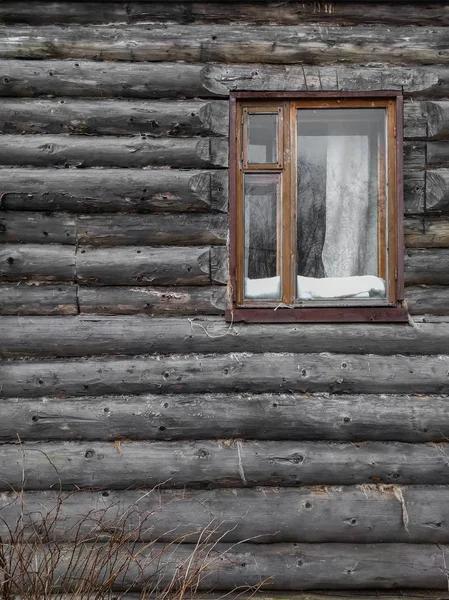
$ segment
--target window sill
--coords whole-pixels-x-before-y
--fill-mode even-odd
[[[262,323],[341,323],[372,322],[376,323],[389,322],[408,322],[409,316],[407,307],[359,307],[338,307],[290,308],[276,308],[243,308],[227,309],[226,314],[226,321],[231,322]]]

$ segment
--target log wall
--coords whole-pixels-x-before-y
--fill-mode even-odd
[[[250,1],[18,1],[3,0],[0,9],[0,539],[9,539],[20,525],[25,540],[40,540],[32,564],[40,564],[53,543],[66,544],[54,576],[62,591],[75,590],[79,572],[66,588],[60,583],[80,552],[86,555],[97,547],[75,545],[80,535],[103,542],[125,522],[133,550],[142,557],[113,580],[115,591],[164,588],[192,562],[192,547],[202,550],[194,559],[206,569],[193,588],[226,593],[239,586],[261,586],[266,591],[333,590],[346,598],[402,588],[446,591],[449,530],[449,10],[446,1],[288,2]],[[229,91],[366,91],[399,89],[404,91],[404,180],[405,294],[411,317],[410,325],[249,325],[224,323],[227,289]],[[301,600],[329,598],[300,595]]]

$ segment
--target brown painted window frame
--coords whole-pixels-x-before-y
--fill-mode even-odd
[[[403,97],[400,91],[373,92],[233,92],[230,96],[229,232],[230,304],[226,312],[226,320],[233,322],[266,322],[408,322],[408,311],[404,302],[403,171]],[[243,211],[243,128],[244,111],[249,107],[274,110],[283,109],[282,128],[283,135],[279,147],[284,149],[283,154],[278,154],[278,165],[263,165],[264,170],[276,173],[280,162],[285,181],[282,204],[282,228],[289,221],[289,209],[294,202],[284,202],[284,194],[291,194],[290,198],[296,197],[296,180],[291,166],[297,157],[292,157],[290,140],[297,134],[293,130],[296,123],[295,118],[285,118],[286,111],[293,113],[299,105],[319,108],[383,106],[387,109],[388,173],[389,178],[388,219],[388,251],[389,294],[388,301],[378,306],[355,305],[354,303],[334,302],[322,303],[318,306],[311,306],[310,301],[297,304],[293,307],[284,307],[280,301],[243,301],[242,243]],[[283,286],[293,298],[293,262],[288,257],[295,246],[292,227],[282,238],[282,274],[291,282]]]

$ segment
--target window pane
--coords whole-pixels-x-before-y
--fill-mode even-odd
[[[297,258],[297,297],[304,300],[315,300],[329,298],[384,298],[386,294],[386,146],[385,140],[386,120],[386,109],[302,109],[298,110],[298,155]]]
[[[244,174],[244,255],[245,299],[281,299],[281,277],[280,250],[280,212],[281,174]]]
[[[278,116],[276,112],[272,114],[248,114],[247,125],[247,162],[254,164],[272,164],[278,162]]]

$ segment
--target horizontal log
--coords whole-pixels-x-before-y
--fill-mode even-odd
[[[37,540],[39,531],[48,530],[51,522],[51,539],[61,542],[74,542],[77,536],[108,536],[122,521],[130,538],[145,541],[173,542],[185,537],[188,543],[199,541],[202,531],[210,528],[210,541],[239,542],[250,539],[254,544],[275,543],[438,543],[447,544],[449,539],[449,507],[447,499],[448,486],[399,486],[395,484],[341,487],[265,488],[241,488],[200,491],[189,490],[125,491],[76,492],[65,494],[51,491],[27,492],[21,498],[12,492],[3,492],[0,501],[0,534],[4,544],[19,527],[25,540]],[[408,518],[404,526],[405,510]]]
[[[228,142],[219,138],[149,138],[143,137],[118,138],[75,136],[62,134],[55,136],[45,135],[29,136],[1,135],[0,140],[0,164],[7,165],[46,167],[64,166],[81,167],[133,167],[166,166],[186,168],[201,168],[217,166],[226,167],[228,159]]]
[[[207,285],[211,283],[210,248],[206,247],[135,248],[122,247],[110,249],[96,249],[82,248],[77,250],[76,265],[77,278],[80,283],[86,283],[98,285],[134,285],[138,284],[161,285]]]
[[[2,101],[2,113],[0,117],[0,130],[5,134],[37,133],[42,134],[57,134],[62,133],[96,135],[123,135],[144,134],[153,137],[166,136],[229,135],[229,111],[227,102],[186,102],[162,101],[150,103],[142,101],[97,99],[93,100],[53,99],[31,100],[15,99]],[[411,126],[415,126],[418,116],[411,116]]]
[[[279,393],[267,394],[182,394],[168,395],[116,396],[52,398],[4,398],[0,404],[0,441],[28,440],[66,440],[113,441],[119,439],[147,440],[220,439],[224,438],[278,440],[314,440],[357,441],[366,440],[411,442],[439,442],[449,440],[449,398],[445,396],[332,395]]]
[[[203,287],[199,286],[159,288],[155,287],[128,287],[112,286],[110,287],[80,287],[78,291],[79,310],[81,314],[127,315],[136,314],[161,315],[204,315],[223,314],[226,309],[226,300],[227,290],[222,287]]]
[[[66,442],[5,444],[0,447],[1,491],[18,490],[78,489],[87,487],[120,489],[164,487],[173,488],[196,487],[229,487],[321,485],[348,485],[378,483],[396,484],[449,485],[447,461],[448,444],[406,444],[398,442],[340,442],[199,440],[188,442]]]
[[[428,149],[429,144],[422,142],[416,141],[411,142],[405,142],[403,147],[404,149],[404,167],[407,169],[424,169],[426,166],[426,152]]]
[[[151,245],[159,245],[184,246],[208,244],[213,245],[226,245],[228,230],[228,216],[223,214],[213,215],[124,215],[118,214],[103,216],[99,215],[91,216],[80,216],[77,220],[77,239],[78,243],[95,247]]]
[[[404,206],[405,214],[419,214],[424,212],[425,206],[426,183],[425,180],[426,175],[424,171],[404,171],[404,179],[403,183],[404,189]],[[1,177],[1,170],[0,172],[0,179]]]
[[[71,215],[60,213],[53,213],[45,214],[28,212],[24,213],[18,212],[6,212],[0,211],[0,243],[12,243],[16,242],[25,243],[52,243],[74,245],[76,242],[76,218]]]
[[[0,315],[74,315],[78,314],[77,296],[77,286],[31,285],[24,283],[12,285],[0,285]]]
[[[405,219],[404,230],[405,246],[409,248],[434,248],[441,247],[445,248],[449,247],[449,221],[447,218],[423,217]]]
[[[4,397],[77,396],[164,393],[290,392],[363,393],[418,394],[445,394],[449,393],[448,359],[440,356],[383,356],[349,355],[251,354],[234,352],[228,355],[153,356],[144,358],[99,359],[60,361],[11,361],[0,364]],[[434,324],[436,328],[445,331],[445,324]],[[154,349],[148,344],[147,352]],[[415,345],[415,352],[422,349]],[[298,339],[297,348],[302,348]]]
[[[71,169],[69,177],[66,169],[10,169],[0,168],[0,203],[3,208],[11,210],[41,211],[100,212],[131,211],[140,213],[153,212],[202,212],[212,210],[227,211],[227,171],[182,171],[171,169]]]
[[[428,104],[406,99],[404,103],[404,132],[403,130],[404,139],[427,139],[428,120],[427,105]]]
[[[449,168],[449,141],[441,141],[439,142],[429,142],[427,145],[426,155],[427,165],[430,167],[438,167]]]
[[[86,543],[75,547],[63,544],[58,547],[58,556],[51,571],[52,591],[76,591],[85,572],[89,568],[89,584],[99,589],[106,573],[111,574],[107,584],[113,591],[160,590],[173,589],[173,581],[183,581],[183,573],[188,573],[189,583],[195,590],[244,591],[252,588],[275,590],[344,589],[363,590],[372,589],[411,588],[447,590],[446,566],[447,546],[419,544],[276,544],[258,545],[247,543],[230,546],[226,543],[193,545],[185,544],[166,546],[160,543],[138,544],[122,548],[112,547],[113,556],[108,544],[93,545]],[[29,560],[34,570],[47,573],[50,550],[40,543]],[[15,566],[15,546],[5,549],[6,560]],[[17,573],[23,572],[18,566]],[[24,577],[29,577],[29,570]]]
[[[200,318],[192,320],[181,317],[155,318],[133,316],[129,317],[86,317],[80,318],[42,317],[38,318],[24,317],[19,319],[5,317],[1,320],[2,338],[1,352],[6,356],[22,355],[37,356],[78,356],[102,354],[126,354],[212,352],[220,353],[233,352],[289,352],[314,353],[325,352],[386,355],[395,354],[416,354],[418,348],[421,354],[449,354],[449,325],[421,324],[418,329],[404,324],[309,324],[305,325],[287,324],[235,324],[231,326],[220,318]],[[60,338],[60,327],[64,327],[65,339]],[[181,249],[185,256],[194,249]]]
[[[223,62],[227,63],[256,62],[282,65],[309,62],[313,64],[324,64],[344,62],[371,62],[375,55],[377,60],[400,65],[410,64],[415,65],[449,64],[449,53],[447,49],[447,30],[443,27],[432,27],[431,32],[421,27],[405,26],[395,28],[394,35],[383,26],[341,28],[330,26],[324,32],[313,26],[304,25],[272,27],[268,26],[234,25],[173,25],[168,28],[155,25],[150,27],[135,25],[131,27],[93,26],[89,28],[49,26],[34,27],[18,26],[11,28],[5,27],[0,42],[0,59],[86,59],[120,61],[148,61]]]
[[[426,103],[426,110],[428,121],[428,132],[429,138],[437,140],[449,138],[449,101],[437,102],[439,103],[432,102]]]
[[[75,247],[55,244],[49,245],[29,244],[25,245],[13,244],[1,244],[0,249],[0,281],[25,281],[29,282],[38,281],[73,281],[75,277]]]
[[[428,171],[426,175],[426,210],[430,212],[440,212],[445,213],[449,212],[449,169],[438,169],[440,170]]]
[[[411,314],[418,315],[449,315],[449,289],[445,286],[411,286],[405,288],[405,297]]]
[[[213,97],[228,97],[231,90],[268,91],[295,91],[320,90],[363,91],[401,89],[411,97],[441,98],[449,95],[449,69],[443,66],[423,67],[397,67],[387,64],[375,67],[339,65],[328,67],[277,65],[218,65],[167,63],[153,64],[82,61],[78,62],[61,60],[41,61],[16,60],[0,60],[0,96],[26,97],[51,96],[144,98]]]
[[[405,252],[405,280],[408,285],[419,284],[436,285],[441,284],[445,285],[449,284],[449,250],[440,248],[430,250],[412,249]]]
[[[0,8],[0,23],[7,25],[18,24],[44,25],[61,24],[89,24],[166,22],[208,24],[247,23],[261,25],[269,24],[284,25],[298,25],[306,23],[341,24],[386,24],[403,25],[408,24],[440,26],[449,24],[448,8],[438,3],[378,3],[354,2],[334,2],[330,11],[322,3],[311,8],[310,3],[298,2],[290,2],[284,6],[269,2],[240,2],[232,1],[207,3],[189,0],[184,6],[173,2],[128,2],[127,4],[118,2],[93,2],[71,5],[66,2],[33,2],[28,9],[22,4],[4,0]]]

